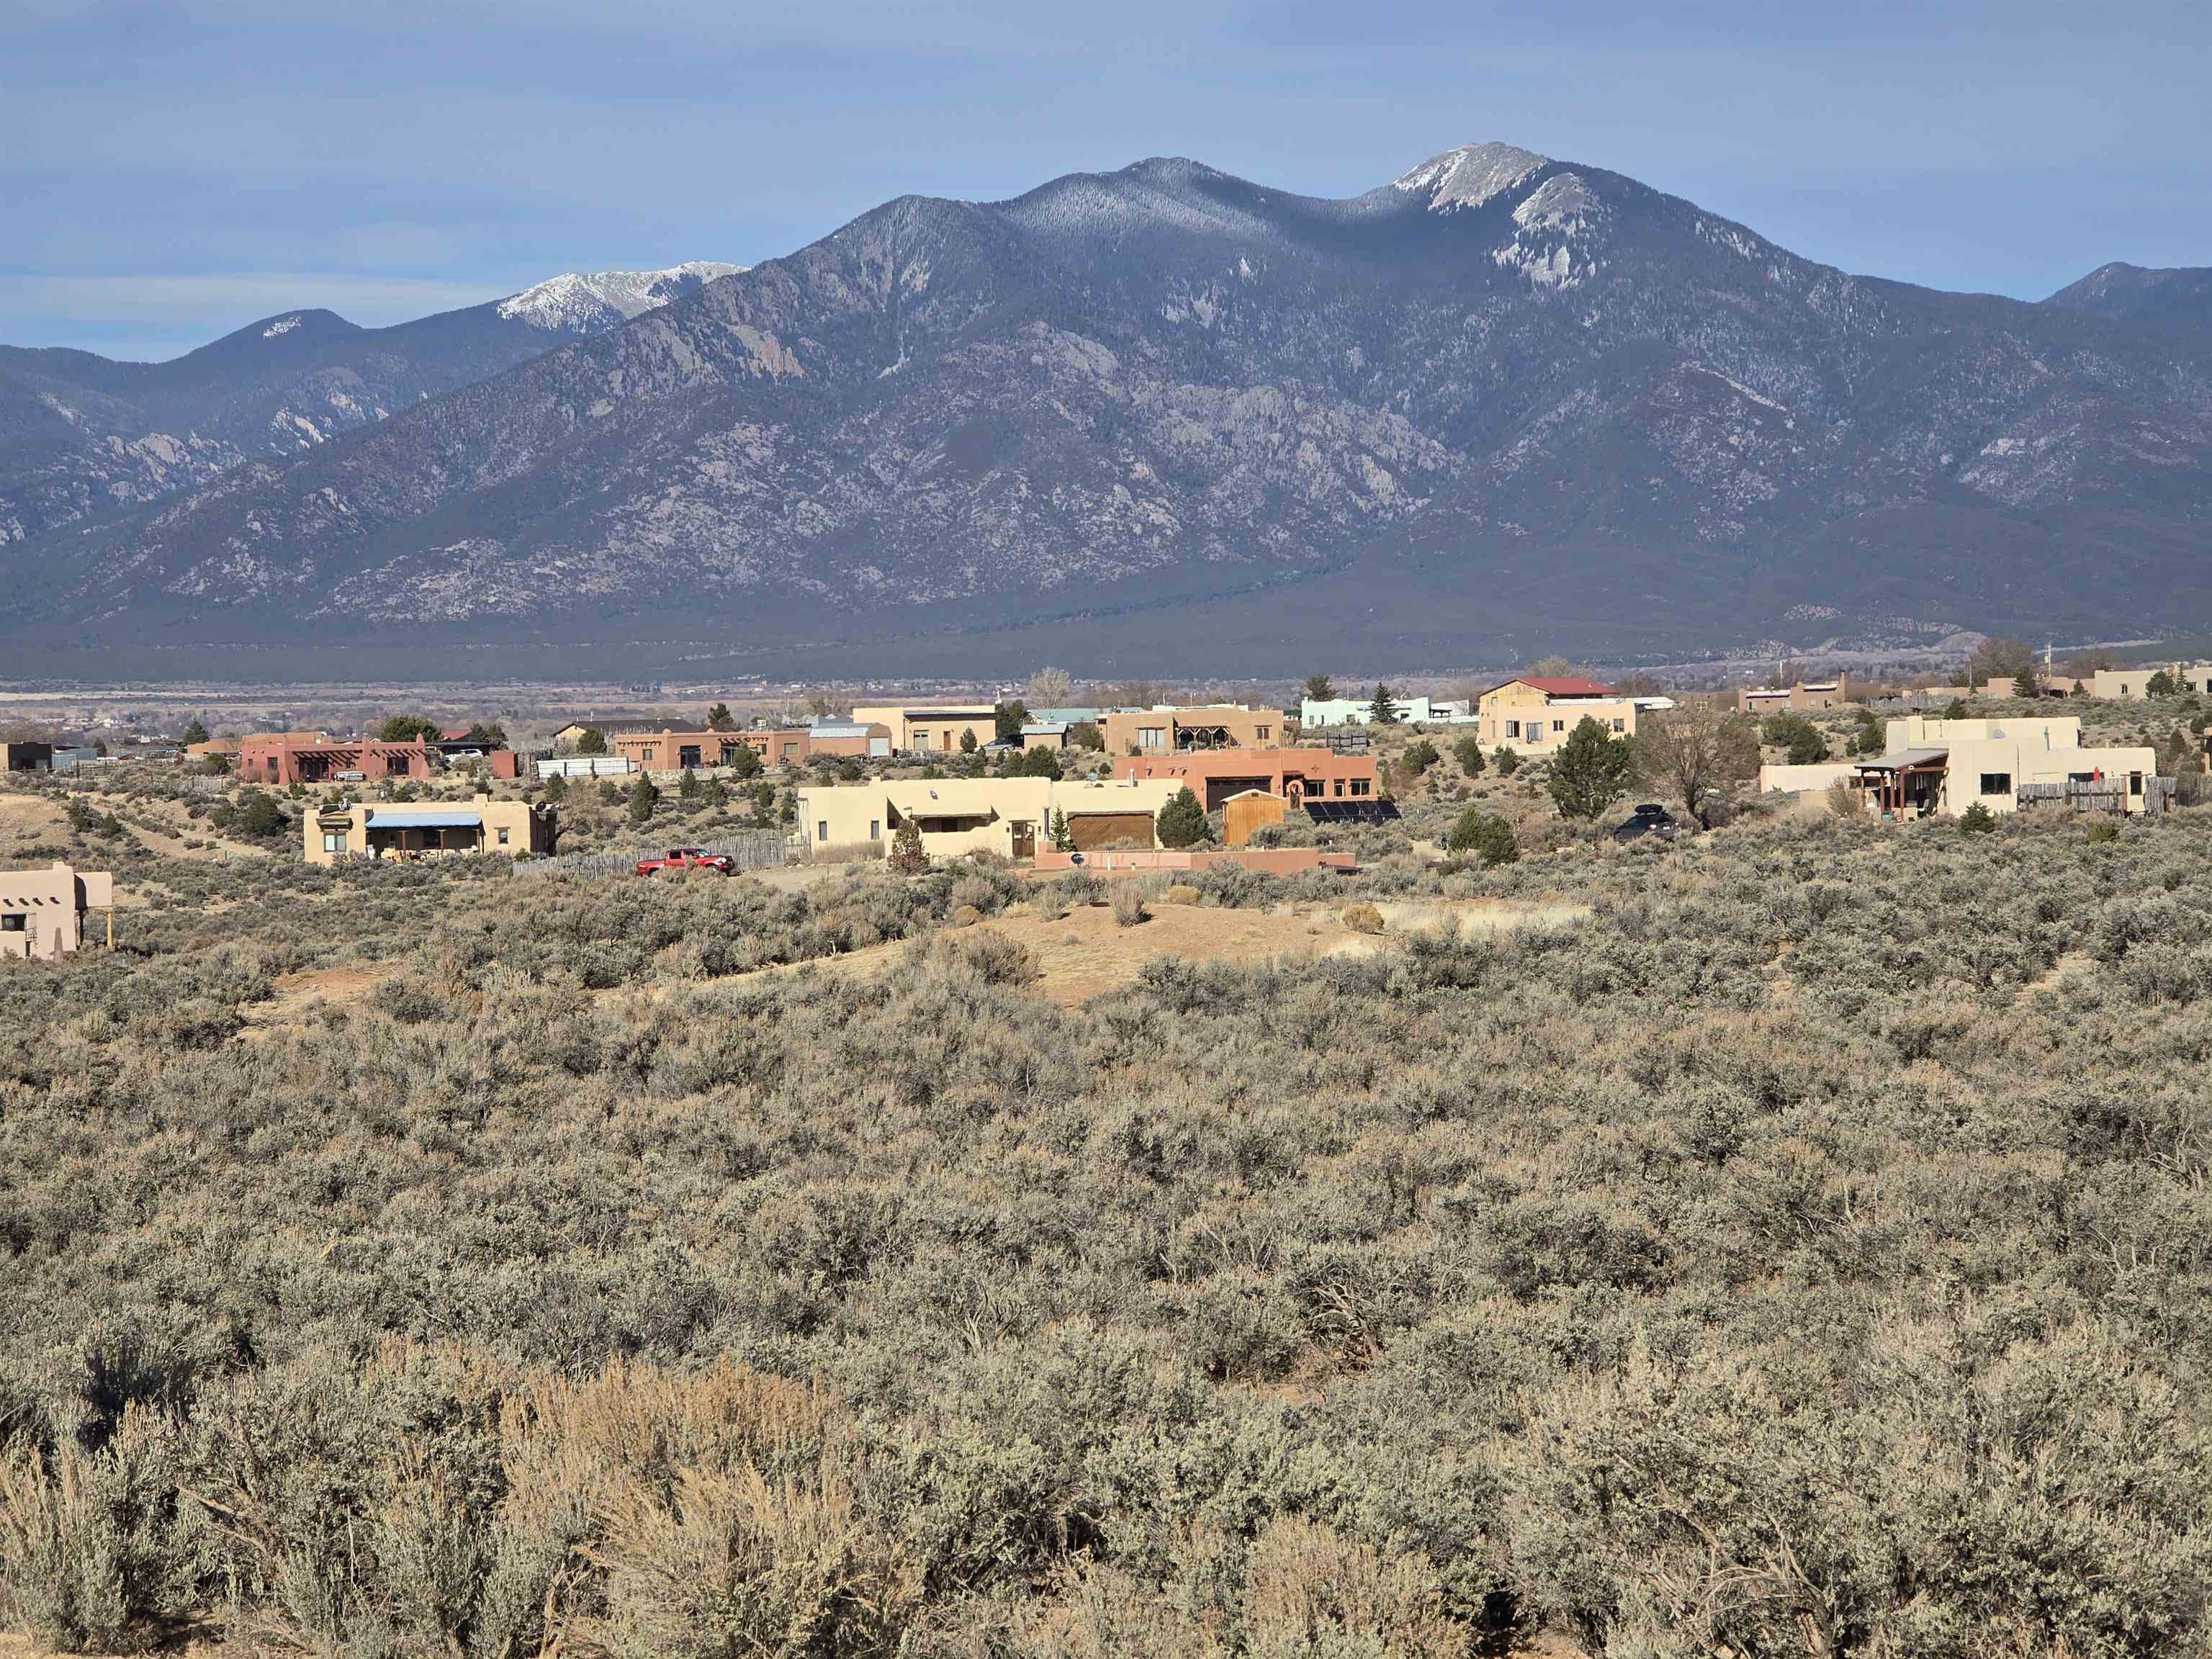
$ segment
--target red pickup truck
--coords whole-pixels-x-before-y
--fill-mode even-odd
[[[652,876],[664,872],[708,868],[726,876],[733,872],[734,862],[729,856],[713,853],[699,848],[674,848],[659,856],[651,856],[639,860],[634,867],[638,876]]]

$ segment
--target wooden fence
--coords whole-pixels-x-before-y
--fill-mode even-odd
[[[2023,809],[2048,803],[2060,805],[2077,812],[2100,812],[2120,815],[2130,810],[2129,782],[2124,777],[2087,782],[2021,783],[2016,789],[2016,804]],[[2175,790],[2175,779],[2150,775],[2142,778],[2142,811],[2155,815],[2169,810]]]
[[[665,852],[673,842],[664,842],[626,849],[556,856],[518,861],[514,872],[519,878],[572,874],[587,878],[632,874],[638,860]],[[764,829],[699,843],[707,852],[730,856],[739,872],[779,867],[791,860],[791,845],[786,831]]]

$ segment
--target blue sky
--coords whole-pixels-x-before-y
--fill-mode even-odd
[[[1450,143],[1494,139],[1627,173],[1744,222],[1803,255],[1885,276],[2037,298],[2104,262],[2212,265],[2212,6],[2005,5],[1451,4],[869,3],[403,0],[324,6],[309,0],[0,0],[0,343],[76,345],[118,356],[167,356],[275,311],[319,304],[372,325],[498,295],[561,270],[775,257],[900,192],[996,198],[1062,173],[1177,153],[1290,190],[1337,196],[1369,189]]]

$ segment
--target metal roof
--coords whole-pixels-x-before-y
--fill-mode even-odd
[[[368,829],[483,827],[482,813],[472,810],[436,809],[396,809],[376,807],[369,809],[366,825]]]
[[[1854,764],[1861,770],[1897,771],[1948,761],[1948,748],[1917,748],[1894,752],[1877,757],[1856,761]]]

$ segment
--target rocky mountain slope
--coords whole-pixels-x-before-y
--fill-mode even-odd
[[[1491,143],[1449,150],[1357,198],[1304,198],[1176,159],[1060,179],[1001,204],[902,198],[807,247],[302,454],[258,457],[42,562],[39,606],[87,627],[242,638],[306,628],[375,635],[714,641],[919,640],[1054,624],[1085,648],[1187,639],[1228,665],[1347,635],[1408,658],[1462,662],[1557,641],[1590,651],[1975,626],[2132,628],[2212,618],[2203,543],[2212,489],[2212,357],[2202,331],[2102,304],[2025,304],[1845,275],[1620,174]]]
[[[80,351],[0,347],[0,544],[208,481],[248,457],[297,455],[345,432],[518,364],[568,341],[606,331],[741,268],[716,262],[691,262],[664,270],[564,273],[507,299],[382,329],[362,329],[325,310],[307,309],[268,317],[171,362],[121,363]]]

